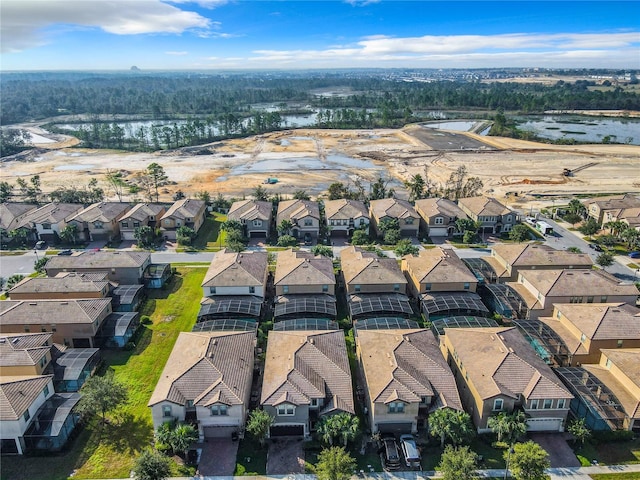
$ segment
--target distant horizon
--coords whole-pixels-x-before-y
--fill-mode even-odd
[[[143,71],[283,71],[373,69],[468,69],[517,68],[640,70],[640,1],[555,1],[321,0],[317,1],[235,0],[119,0],[115,3],[107,0],[3,0],[0,6],[1,72],[65,71],[127,71],[133,64]]]

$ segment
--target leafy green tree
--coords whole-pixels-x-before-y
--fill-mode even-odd
[[[477,233],[469,230],[468,230],[464,232],[462,240],[464,244],[470,244],[474,243],[477,237]]]
[[[583,219],[580,215],[570,212],[561,217],[566,221],[574,226],[575,226],[575,224],[583,220]]]
[[[319,255],[324,256],[329,258],[333,258],[333,250],[330,246],[320,245],[315,245],[311,250],[313,254],[317,256]]]
[[[525,414],[521,411],[514,411],[513,413],[501,412],[494,416],[489,417],[487,425],[494,433],[496,433],[498,442],[504,441],[510,445],[526,433],[528,427]]]
[[[212,199],[210,193],[205,190],[203,190],[196,193],[196,198],[205,202],[206,205],[208,206],[212,204]]]
[[[598,223],[592,218],[590,218],[578,228],[578,231],[584,235],[589,236],[591,236],[598,232],[599,228]]]
[[[151,449],[144,449],[136,459],[133,468],[133,472],[135,480],[164,480],[168,478],[171,473],[170,460],[158,451]]]
[[[13,194],[13,190],[14,186],[11,184],[5,181],[1,181],[0,184],[0,203],[4,203],[6,202],[10,199]]]
[[[195,237],[196,235],[195,231],[191,227],[185,226],[180,226],[176,231],[177,243],[180,245],[190,245]]]
[[[348,480],[351,476],[357,464],[355,459],[342,447],[332,447],[328,449],[322,450],[318,456],[318,461],[315,466],[315,470],[318,480]]]
[[[261,184],[254,189],[253,195],[255,200],[260,201],[268,201],[268,191]]]
[[[14,274],[7,279],[6,284],[6,288],[9,289],[13,288],[16,285],[25,278],[25,276],[20,274]]]
[[[283,247],[291,247],[295,246],[299,243],[298,242],[296,238],[290,235],[281,235],[278,239],[277,244],[278,246]]]
[[[237,230],[242,231],[243,227],[242,223],[238,220],[233,219],[229,219],[222,223],[220,228],[225,232],[229,232],[233,230]]]
[[[328,200],[348,199],[352,197],[351,191],[342,182],[336,182],[329,185],[328,190]]]
[[[49,259],[50,258],[46,256],[42,256],[44,257],[40,258],[34,262],[34,270],[39,273],[45,273],[45,266]]]
[[[269,413],[264,410],[258,410],[258,409],[251,412],[247,421],[246,427],[246,431],[258,440],[263,447],[270,430],[270,428],[273,424],[275,419]]]
[[[467,218],[460,218],[455,221],[456,228],[458,232],[463,234],[468,231],[473,232],[474,234],[478,232],[480,225],[479,223]]]
[[[162,166],[155,162],[148,165],[146,171],[146,175],[149,177],[150,183],[153,188],[155,192],[155,201],[158,202],[159,200],[159,187],[166,184],[168,177],[165,172]]]
[[[228,200],[220,193],[218,193],[214,199],[212,201],[212,205],[215,211],[224,211],[229,209],[232,203]]]
[[[401,239],[401,234],[399,229],[397,230],[389,229],[391,230],[386,230],[384,234],[383,240],[386,245],[396,245]]]
[[[513,227],[509,233],[509,238],[513,241],[520,243],[523,241],[528,240],[530,234],[529,229],[526,225],[518,224]]]
[[[472,422],[468,413],[446,408],[441,408],[432,413],[429,417],[429,430],[431,435],[435,437],[439,437],[441,442],[441,448],[443,448],[446,440],[450,440],[455,446],[463,443],[472,437],[474,431]]]
[[[398,230],[398,232],[400,228],[399,221],[397,218],[385,218],[380,221],[378,225],[378,230],[382,233],[383,237],[385,233],[390,230]]]
[[[362,245],[366,244],[370,242],[369,236],[366,231],[362,230],[355,230],[352,235],[351,242],[354,245]]]
[[[153,228],[147,225],[142,225],[134,228],[134,237],[137,243],[138,247],[143,248],[150,248],[153,244],[156,239],[156,234]]]
[[[600,266],[605,270],[607,269],[605,268],[611,266],[614,262],[614,257],[612,256],[614,255],[609,252],[602,252],[597,256],[596,260],[596,264]]]
[[[634,228],[629,227],[622,231],[621,235],[621,239],[625,242],[629,250],[636,248],[640,245],[640,232]]]
[[[308,193],[304,190],[296,190],[294,193],[293,197],[294,199],[303,200],[309,200],[311,199]]]
[[[400,257],[407,255],[417,255],[419,252],[419,247],[411,243],[411,240],[407,239],[402,239],[397,242],[396,247],[394,251],[397,256]]]
[[[198,430],[192,425],[183,423],[176,426],[173,430],[169,438],[169,443],[173,451],[177,453],[180,452],[186,459],[188,447],[199,439]]]
[[[581,447],[587,439],[591,437],[591,432],[586,425],[584,417],[579,419],[575,420],[569,424],[567,429],[570,434],[574,437],[574,441],[580,443]]]
[[[156,430],[154,434],[156,441],[160,444],[167,447],[171,448],[171,438],[174,429],[176,425],[176,421],[168,421],[161,424]]]
[[[283,219],[277,227],[278,234],[281,235],[290,235],[291,231],[293,227],[293,223],[289,220],[287,219]]]
[[[382,176],[379,176],[375,182],[370,185],[370,191],[369,200],[375,200],[387,198],[389,192],[387,189],[388,180],[384,180]]]
[[[25,199],[26,202],[29,203],[37,204],[40,194],[42,193],[41,188],[40,175],[33,175],[29,180],[29,182],[22,178],[18,178],[16,182],[19,188],[21,194]]]
[[[60,232],[60,238],[67,243],[73,243],[75,246],[76,240],[76,236],[78,232],[78,223],[68,223]]]
[[[415,201],[424,197],[426,187],[426,183],[424,179],[421,174],[415,174],[408,180],[403,183],[409,192],[409,201]]]
[[[582,251],[579,247],[571,246],[572,247],[568,247],[567,250],[568,252],[573,253],[579,254],[583,252]]]
[[[513,452],[510,456],[510,465],[513,476],[517,480],[543,480],[547,478],[545,472],[550,465],[547,452],[539,445],[531,440],[527,442],[514,444]],[[509,453],[505,452],[505,460]]]
[[[584,204],[578,199],[574,198],[569,202],[568,207],[568,211],[573,214],[575,214],[583,218],[586,213],[586,208]]]
[[[81,389],[82,396],[77,407],[79,413],[86,415],[100,414],[102,419],[102,423],[106,423],[106,414],[115,409],[126,402],[128,398],[128,393],[126,387],[115,379],[112,373],[102,376],[94,376],[87,379]]]
[[[438,468],[442,473],[444,480],[473,480],[479,477],[476,475],[477,463],[477,455],[466,446],[458,447],[447,445],[442,455]]]
[[[22,245],[26,243],[28,232],[25,228],[20,228],[9,231],[8,234],[9,238],[18,243]]]

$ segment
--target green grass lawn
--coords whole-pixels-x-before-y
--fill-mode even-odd
[[[254,439],[248,434],[243,440],[241,440],[239,445],[236,463],[236,470],[234,474],[239,476],[246,475],[266,475],[267,452],[268,448],[265,444],[264,448]]]
[[[105,369],[112,369],[116,379],[127,386],[129,397],[127,404],[108,416],[109,423],[103,426],[93,419],[80,434],[66,454],[47,457],[14,457],[9,461],[1,461],[2,480],[16,480],[42,478],[43,472],[47,472],[46,478],[52,480],[65,479],[75,470],[74,478],[128,478],[135,458],[140,450],[152,444],[153,430],[150,410],[147,403],[180,331],[190,331],[196,319],[201,295],[201,283],[207,268],[179,268],[166,290],[151,290],[140,314],[151,316],[153,323],[144,327],[138,339],[136,348],[131,351],[103,351]],[[173,475],[187,475],[193,472],[174,465]]]
[[[603,465],[628,464],[636,464],[640,463],[640,439],[630,440],[631,441],[617,442],[587,442],[581,447],[575,450],[577,456],[583,465],[591,465],[592,461],[596,460]]]

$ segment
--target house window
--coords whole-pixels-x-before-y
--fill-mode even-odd
[[[587,296],[587,300],[586,303],[593,303],[594,301],[594,297],[592,296]]]
[[[277,406],[277,414],[280,416],[291,416],[295,415],[295,406],[291,404],[282,404]]]
[[[393,287],[394,292],[396,292],[400,291],[400,285],[398,284],[394,284]]]
[[[284,285],[283,288],[283,292],[284,294],[288,294],[289,292],[289,287],[288,285]]]
[[[166,226],[170,226],[171,222],[169,219],[165,219],[164,224]]]
[[[551,409],[552,407],[552,399],[545,399],[543,402],[543,409]]]
[[[607,296],[601,296],[600,303],[607,303],[608,296],[607,298]]]
[[[164,417],[171,417],[172,415],[172,408],[170,405],[166,405],[162,407],[163,418]]]
[[[24,327],[24,331],[25,333],[29,333],[30,331],[30,326],[26,325]]]
[[[41,326],[41,332],[46,332],[47,330],[46,331],[46,326]]]
[[[51,332],[57,332],[57,328],[56,324],[51,324]]]
[[[388,406],[388,413],[404,413],[405,404],[402,402],[390,402]]]
[[[325,285],[322,285],[322,291],[323,293],[327,293],[329,290],[329,286],[327,284],[323,284]]]
[[[49,389],[48,385],[45,385],[44,389],[43,390],[43,394],[46,398],[49,394]]]
[[[432,284],[430,283],[426,283],[425,285],[425,289],[426,291],[430,291],[432,287]]]
[[[506,222],[509,223],[513,222],[512,221],[512,216],[510,215],[509,214],[506,218]]]
[[[210,287],[210,294],[216,294],[216,287]]]
[[[570,303],[582,303],[583,299],[583,297],[581,296],[573,296],[571,297],[570,298]]]
[[[566,399],[558,399],[557,402],[557,408],[560,409],[564,409],[566,404]]]
[[[253,222],[253,226],[255,227],[259,227],[262,226],[262,220],[258,219],[255,219]]]
[[[188,408],[192,408],[194,404],[194,401],[192,400],[187,400],[186,403],[186,407]]]
[[[405,224],[408,225],[412,225],[414,222],[414,218],[413,218],[410,217],[405,219]]]
[[[617,343],[617,347],[620,348],[623,346],[623,340],[618,340]]]
[[[469,290],[470,288],[470,284],[469,282],[465,282],[463,287],[465,291],[466,290]]]
[[[214,416],[224,416],[228,415],[228,406],[223,404],[216,404],[218,405],[213,405],[210,407],[211,415]]]
[[[304,226],[312,226],[313,224],[312,219],[305,219],[304,222]]]
[[[30,418],[30,413],[28,409],[27,409],[23,415],[23,418],[26,423]]]
[[[104,229],[103,222],[97,221],[95,222],[94,223],[94,227],[97,229]]]
[[[128,228],[129,226],[128,222],[122,222],[121,224],[122,228]]]
[[[51,228],[51,224],[49,223],[43,223],[42,226],[43,230],[50,230]]]
[[[503,409],[503,399],[499,398],[498,398],[494,400],[493,409],[493,411],[502,411]]]
[[[612,364],[611,360],[609,359],[607,359],[605,365],[606,368],[609,369],[611,368]]]
[[[360,218],[359,220],[359,224],[360,226],[365,225],[366,221],[364,218]]]
[[[181,222],[180,221],[176,221],[176,226],[179,227],[181,226]]]
[[[355,292],[360,292],[361,290],[361,285],[357,284],[354,287]]]
[[[255,286],[250,286],[249,289],[249,293],[254,294],[255,292]]]
[[[530,405],[530,409],[535,410],[539,409],[538,408],[538,399],[532,399]]]
[[[444,224],[444,218],[442,217],[436,217],[434,222],[436,225],[440,225]]]
[[[319,407],[318,406],[318,400],[317,398],[313,398],[312,400],[311,398],[311,402],[310,406],[313,408]]]
[[[133,227],[135,228],[140,227],[140,222],[133,222]]]
[[[335,226],[336,222],[335,224],[335,220],[330,220],[330,224],[331,226]]]
[[[428,396],[422,396],[421,399],[420,404],[423,405],[427,405],[431,402],[429,402],[430,397]]]

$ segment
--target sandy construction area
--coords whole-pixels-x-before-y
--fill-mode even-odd
[[[600,145],[556,146],[496,137],[484,137],[466,133],[435,131],[416,126],[398,130],[292,130],[158,153],[125,153],[116,151],[69,148],[74,142],[74,138],[63,138],[38,131],[34,140],[45,137],[38,149],[20,159],[10,159],[0,164],[0,174],[3,180],[15,183],[16,178],[40,174],[44,192],[60,187],[86,184],[92,176],[103,182],[107,169],[123,171],[129,177],[153,162],[160,163],[173,183],[161,191],[165,201],[178,189],[192,195],[201,190],[232,196],[249,195],[260,184],[273,193],[290,194],[302,188],[312,195],[321,195],[331,183],[337,181],[348,183],[359,177],[365,185],[382,175],[400,192],[404,180],[417,173],[423,174],[426,165],[432,179],[443,184],[460,165],[465,165],[470,176],[480,176],[487,192],[510,203],[527,201],[540,196],[559,196],[579,193],[640,192],[640,147],[627,145]],[[272,185],[262,184],[269,177],[276,177],[279,183]],[[580,171],[569,177],[563,175],[563,168]]]

